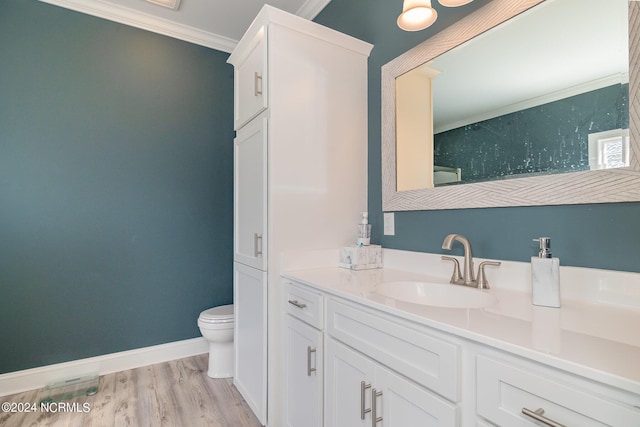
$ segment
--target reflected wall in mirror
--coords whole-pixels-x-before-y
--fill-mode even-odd
[[[604,8],[603,0],[555,0],[544,2],[479,36],[396,78],[396,139],[398,190],[404,190],[517,177],[534,174],[573,172],[583,170],[628,166],[628,13],[626,0],[610,0]],[[415,165],[426,156],[406,158],[407,151],[418,155],[415,144],[430,152],[425,166]],[[407,175],[413,177],[427,175],[431,178],[411,181],[415,185],[405,185]],[[422,104],[413,98],[424,98]]]
[[[637,3],[624,0],[534,0],[510,1],[494,0],[476,12],[382,67],[383,210],[448,209],[453,208],[613,202],[640,200],[639,144],[633,123],[629,124],[629,90],[634,103],[637,84],[629,86],[627,32],[638,33],[634,23],[628,30],[627,9],[637,9]]]

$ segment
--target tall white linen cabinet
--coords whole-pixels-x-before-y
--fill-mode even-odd
[[[372,45],[266,5],[252,23],[227,61],[234,66],[234,117],[236,136],[234,143],[234,231],[235,385],[261,422],[270,426],[287,426],[283,412],[285,360],[283,348],[284,318],[280,295],[284,293],[280,278],[280,258],[283,251],[294,251],[336,248],[354,242],[360,213],[367,210],[367,61]]]

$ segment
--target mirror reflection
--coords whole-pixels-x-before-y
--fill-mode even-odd
[[[548,174],[629,166],[628,32],[626,0],[548,0],[528,11],[417,68],[396,78],[396,150],[397,190],[401,191],[464,183]]]

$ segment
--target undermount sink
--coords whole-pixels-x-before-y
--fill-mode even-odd
[[[492,306],[497,302],[497,298],[486,291],[460,285],[447,284],[427,282],[400,281],[398,282],[385,282],[380,284],[377,288],[375,292],[385,297],[401,301],[424,305],[441,307],[456,308],[480,308]]]

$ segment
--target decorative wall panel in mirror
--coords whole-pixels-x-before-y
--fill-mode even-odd
[[[495,0],[382,67],[382,125],[383,207],[384,211],[618,202],[640,200],[639,143],[634,115],[637,109],[634,53],[639,26],[634,18],[639,4],[623,0]],[[420,89],[408,88],[408,81],[417,81]],[[599,13],[586,13],[582,8],[597,9]]]

